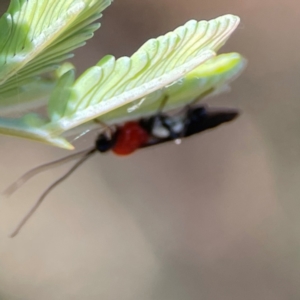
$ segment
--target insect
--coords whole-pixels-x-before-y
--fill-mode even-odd
[[[188,106],[181,112],[172,116],[161,112],[159,112],[154,116],[143,118],[137,121],[130,121],[121,125],[117,125],[114,129],[110,128],[99,134],[94,146],[91,148],[43,165],[41,165],[29,171],[22,176],[3,192],[6,196],[10,196],[14,192],[27,181],[35,175],[47,169],[56,165],[61,164],[79,157],[79,159],[69,170],[69,171],[57,180],[46,189],[15,229],[10,236],[14,237],[20,230],[40,205],[48,194],[58,185],[73,173],[81,164],[98,151],[102,153],[110,151],[118,155],[129,155],[139,149],[145,148],[171,141],[179,141],[182,139],[218,126],[224,123],[234,120],[239,114],[238,110],[234,109],[214,108],[209,108],[208,106],[192,107]]]

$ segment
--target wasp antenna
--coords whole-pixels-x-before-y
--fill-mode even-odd
[[[47,195],[57,186],[65,180],[83,163],[93,154],[96,152],[96,148],[93,148],[83,155],[83,156],[79,161],[74,164],[74,166],[69,169],[69,171],[62,176],[48,187],[38,199],[35,203],[26,214],[17,226],[9,236],[10,237],[12,238],[16,236],[22,228],[27,222],[38,208],[41,204]]]
[[[56,166],[66,163],[71,160],[75,159],[79,156],[89,151],[90,151],[90,149],[86,149],[84,150],[71,155],[69,155],[60,159],[49,162],[38,166],[28,171],[20,177],[2,192],[2,196],[8,197],[10,196],[31,178],[40,173]]]

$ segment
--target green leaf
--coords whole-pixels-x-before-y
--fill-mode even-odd
[[[13,116],[15,117],[24,115],[24,113],[37,110],[46,105],[48,100],[50,96],[53,91],[57,81],[63,74],[75,67],[70,63],[64,63],[54,72],[47,74],[47,76],[35,76],[33,79],[35,80],[29,80],[22,83],[22,84],[16,81],[16,85],[7,90],[0,90],[0,116]]]
[[[162,96],[167,93],[170,98],[167,105],[166,109],[184,106],[199,96],[217,89],[222,85],[238,74],[244,64],[243,60],[239,54],[233,53],[219,56],[214,59],[215,53],[226,41],[239,23],[239,18],[232,15],[226,15],[210,21],[190,21],[176,30],[158,38],[149,40],[131,57],[123,57],[117,60],[111,56],[106,56],[95,66],[90,68],[75,81],[73,67],[66,68],[61,74],[56,86],[52,92],[48,106],[49,121],[42,117],[29,115],[19,119],[10,119],[0,118],[0,133],[11,134],[69,149],[73,146],[58,136],[78,126],[100,117],[110,122],[122,119],[138,117],[156,112]],[[145,100],[143,105],[137,110],[128,114],[128,105],[136,100]]]
[[[6,91],[0,92],[0,115],[3,116],[13,115],[15,116],[20,115],[24,115],[24,113],[30,111],[35,110],[40,107],[47,104],[48,99],[55,86],[55,82],[49,78],[40,76],[36,76],[34,81],[30,81],[21,85],[17,85]]]
[[[68,141],[61,137],[54,137],[50,135],[47,131],[43,130],[43,125],[45,125],[47,121],[43,119],[39,116],[35,114],[28,114],[22,118],[16,119],[4,118],[0,118],[0,128],[5,128],[3,133],[11,136],[15,136],[45,143],[50,145],[67,149],[71,150],[75,148],[68,142]]]
[[[0,91],[12,90],[18,85],[28,84],[29,81],[34,81],[36,76],[53,70],[58,67],[60,62],[67,59],[71,56],[70,52],[76,48],[83,45],[87,39],[91,38],[94,32],[99,26],[99,24],[90,24],[101,16],[100,12],[104,10],[113,0],[26,0],[12,0],[8,11],[0,18],[0,84],[2,84]]]
[[[106,56],[95,66],[89,69],[74,82],[72,88],[68,85],[69,98],[61,97],[51,97],[49,113],[52,122],[44,128],[56,135],[96,118],[106,113],[147,95],[181,78],[203,63],[214,55],[214,51],[219,49],[238,25],[239,18],[232,15],[226,15],[210,21],[204,21],[198,22],[193,20],[178,28],[174,32],[170,32],[156,39],[152,39],[145,43],[131,58],[123,57],[117,60],[111,56]]]
[[[170,111],[185,106],[211,94],[214,94],[232,81],[241,73],[245,66],[246,62],[240,54],[236,53],[229,53],[219,55],[207,61],[182,78],[170,85],[160,90],[150,94],[143,98],[139,99],[120,108],[103,115],[99,119],[107,124],[113,124],[136,119],[147,116],[151,116],[157,112],[164,98],[167,97],[167,101],[163,109],[164,112]]]

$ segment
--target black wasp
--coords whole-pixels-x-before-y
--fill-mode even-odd
[[[50,191],[63,181],[77,169],[85,160],[98,151],[102,153],[110,151],[118,155],[129,155],[137,150],[171,141],[177,141],[182,139],[218,126],[224,123],[234,120],[239,114],[237,109],[211,108],[204,106],[195,107],[187,107],[180,113],[171,116],[165,113],[160,112],[153,116],[139,119],[141,120],[127,122],[121,125],[114,126],[114,130],[110,128],[101,133],[96,140],[94,147],[37,167],[31,170],[22,176],[3,193],[8,196],[10,195],[29,179],[38,173],[45,170],[50,167],[66,162],[73,159],[80,158],[67,173],[60,178],[47,188],[16,228],[11,235],[11,237],[15,236],[39,206]]]

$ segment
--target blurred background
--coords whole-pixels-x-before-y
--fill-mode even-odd
[[[148,39],[165,33],[192,19],[209,19],[229,13],[241,16],[241,24],[222,50],[226,52],[236,51],[248,58],[248,67],[241,77],[233,83],[231,92],[209,100],[210,105],[237,107],[244,113],[235,122],[186,140],[179,146],[170,143],[140,151],[127,158],[120,158],[113,155],[96,155],[86,163],[69,179],[52,192],[39,210],[17,238],[9,239],[7,235],[42,191],[69,166],[44,173],[24,187],[9,200],[0,200],[0,300],[56,300],[61,299],[116,300],[197,300],[300,299],[300,116],[300,37],[300,5],[297,1],[259,0],[246,1],[230,0],[201,1],[197,0],[117,0],[104,12],[101,28],[87,46],[78,50],[74,61],[81,71],[94,64],[105,54],[130,55]],[[66,151],[27,141],[1,136],[0,143],[1,166],[0,186],[2,190],[20,175],[34,166],[67,155]],[[75,142],[79,149],[89,146],[94,137],[86,136]],[[1,11],[5,11],[9,1],[1,1]]]

